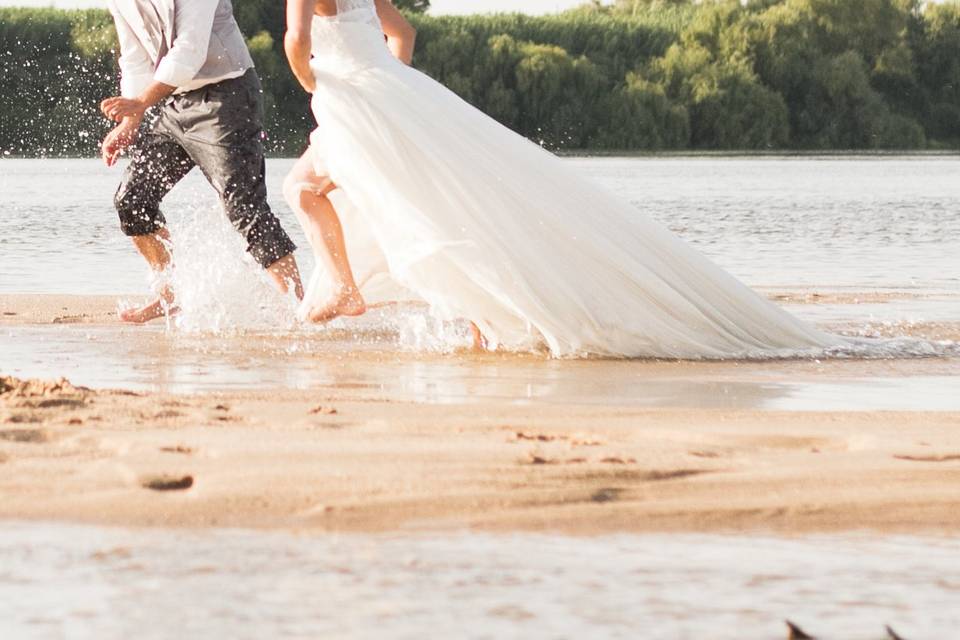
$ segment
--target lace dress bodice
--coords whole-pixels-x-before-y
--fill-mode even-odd
[[[383,31],[376,9],[374,0],[337,0],[337,14],[330,16],[314,16],[312,28],[312,51],[313,59],[311,64],[315,71],[343,76],[364,68],[391,63],[392,57],[386,46]]]
[[[337,15],[329,17],[342,21],[359,22],[367,24],[378,30],[382,30],[374,0],[337,0],[336,4],[337,8]]]
[[[376,15],[375,0],[337,0],[336,5],[338,15],[346,14],[353,11],[365,9]]]

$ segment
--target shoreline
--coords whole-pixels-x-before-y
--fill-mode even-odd
[[[954,534],[960,531],[960,412],[804,412],[602,408],[591,406],[430,405],[297,391],[192,396],[75,388],[66,383],[14,383],[0,398],[3,414],[0,432],[0,519],[107,525],[203,528],[218,527],[334,532],[448,531],[452,530],[548,532],[579,535],[673,532],[832,533],[854,531],[907,534]]]
[[[685,362],[551,362],[522,357],[399,354],[334,350],[330,341],[303,355],[321,371],[318,378],[266,381],[253,356],[296,369],[284,345],[237,338],[213,345],[214,353],[166,342],[156,331],[125,331],[122,345],[113,336],[115,296],[0,295],[0,324],[14,340],[18,330],[65,324],[54,335],[87,342],[87,327],[112,351],[112,360],[135,368],[159,358],[166,367],[191,367],[217,356],[253,369],[255,385],[184,393],[118,388],[84,389],[64,381],[0,381],[0,519],[69,522],[98,525],[204,528],[221,527],[317,532],[520,531],[585,535],[670,532],[803,534],[860,531],[913,534],[960,533],[960,410],[920,403],[906,410],[828,409],[813,396],[801,410],[766,408],[781,395],[797,392],[786,382],[837,383],[841,393],[856,393],[849,382],[886,376],[917,377],[914,386],[957,381],[957,359],[689,363]],[[69,362],[55,341],[37,356],[61,376]],[[743,405],[701,404],[727,392],[747,402]],[[882,387],[866,397],[865,407],[883,397]]]

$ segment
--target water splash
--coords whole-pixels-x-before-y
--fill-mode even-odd
[[[468,348],[472,345],[469,322],[465,321],[442,321],[431,315],[428,306],[417,303],[399,303],[376,307],[359,317],[337,319],[324,325],[302,325],[300,329],[305,335],[331,342],[347,342],[361,349],[373,348],[394,351],[439,354],[445,354]]]
[[[175,291],[177,313],[168,319],[167,330],[188,334],[244,334],[251,335],[301,333],[305,339],[297,350],[326,349],[333,343],[348,342],[359,348],[380,348],[393,351],[448,353],[471,345],[468,322],[445,322],[433,317],[423,304],[389,304],[374,308],[360,318],[341,318],[324,325],[311,325],[297,319],[298,302],[293,293],[283,294],[278,291],[264,271],[247,253],[243,239],[230,224],[218,205],[202,203],[167,212],[173,259],[171,267],[162,274],[148,273],[148,285],[155,294],[168,285]],[[306,274],[310,264],[300,264]]]
[[[181,208],[168,217],[174,260],[169,272],[151,284],[155,292],[166,283],[176,291],[178,311],[167,323],[171,330],[197,334],[305,332],[313,346],[327,342],[349,342],[360,348],[436,353],[449,353],[470,347],[469,323],[444,321],[433,317],[426,305],[414,303],[391,304],[376,308],[359,318],[341,318],[322,326],[305,325],[297,319],[298,302],[292,293],[284,295],[275,288],[264,271],[246,252],[243,240],[217,205],[200,204]],[[904,335],[880,336],[880,332],[862,327],[844,344],[824,350],[790,350],[741,354],[746,360],[835,358],[874,359],[943,357],[960,357],[960,343],[953,340],[930,340]]]
[[[220,207],[201,205],[183,209],[176,214],[168,217],[174,258],[166,278],[176,293],[179,312],[170,320],[170,326],[180,331],[220,333],[229,331],[290,329],[295,326],[294,310],[296,301],[293,294],[285,295],[273,286],[264,270],[246,252],[243,239],[232,227]]]

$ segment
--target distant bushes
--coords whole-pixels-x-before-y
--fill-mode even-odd
[[[925,9],[909,0],[754,0],[743,4],[737,0],[718,0],[699,3],[657,0],[619,1],[612,7],[591,5],[557,16],[542,18],[515,16],[439,18],[417,17],[422,38],[416,64],[506,124],[552,147],[600,149],[915,149],[960,146],[960,4],[932,5]]]
[[[97,109],[98,102],[115,90],[116,77],[113,53],[115,34],[110,16],[104,11],[62,11],[50,9],[0,8],[0,150],[6,153],[38,155],[86,155],[93,151],[106,127]]]
[[[503,123],[550,148],[610,150],[699,149],[914,149],[960,147],[960,3],[932,5],[923,10],[914,0],[788,0],[712,1],[620,0],[611,7],[592,4],[557,16],[535,17],[516,15],[444,17],[410,14],[419,31],[415,65]],[[17,154],[90,154],[107,126],[97,112],[97,101],[115,91],[114,30],[107,12],[0,9],[0,150]],[[291,77],[282,54],[283,4],[266,0],[235,0],[235,7],[266,88],[271,151],[278,153],[300,153],[312,124],[306,98]],[[429,3],[414,1],[407,4],[419,10]]]

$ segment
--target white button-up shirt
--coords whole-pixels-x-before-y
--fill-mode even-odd
[[[136,97],[154,80],[176,87],[177,94],[223,80],[241,76],[254,65],[234,17],[230,0],[109,0],[109,7],[117,29],[120,46],[121,94],[125,97]]]

